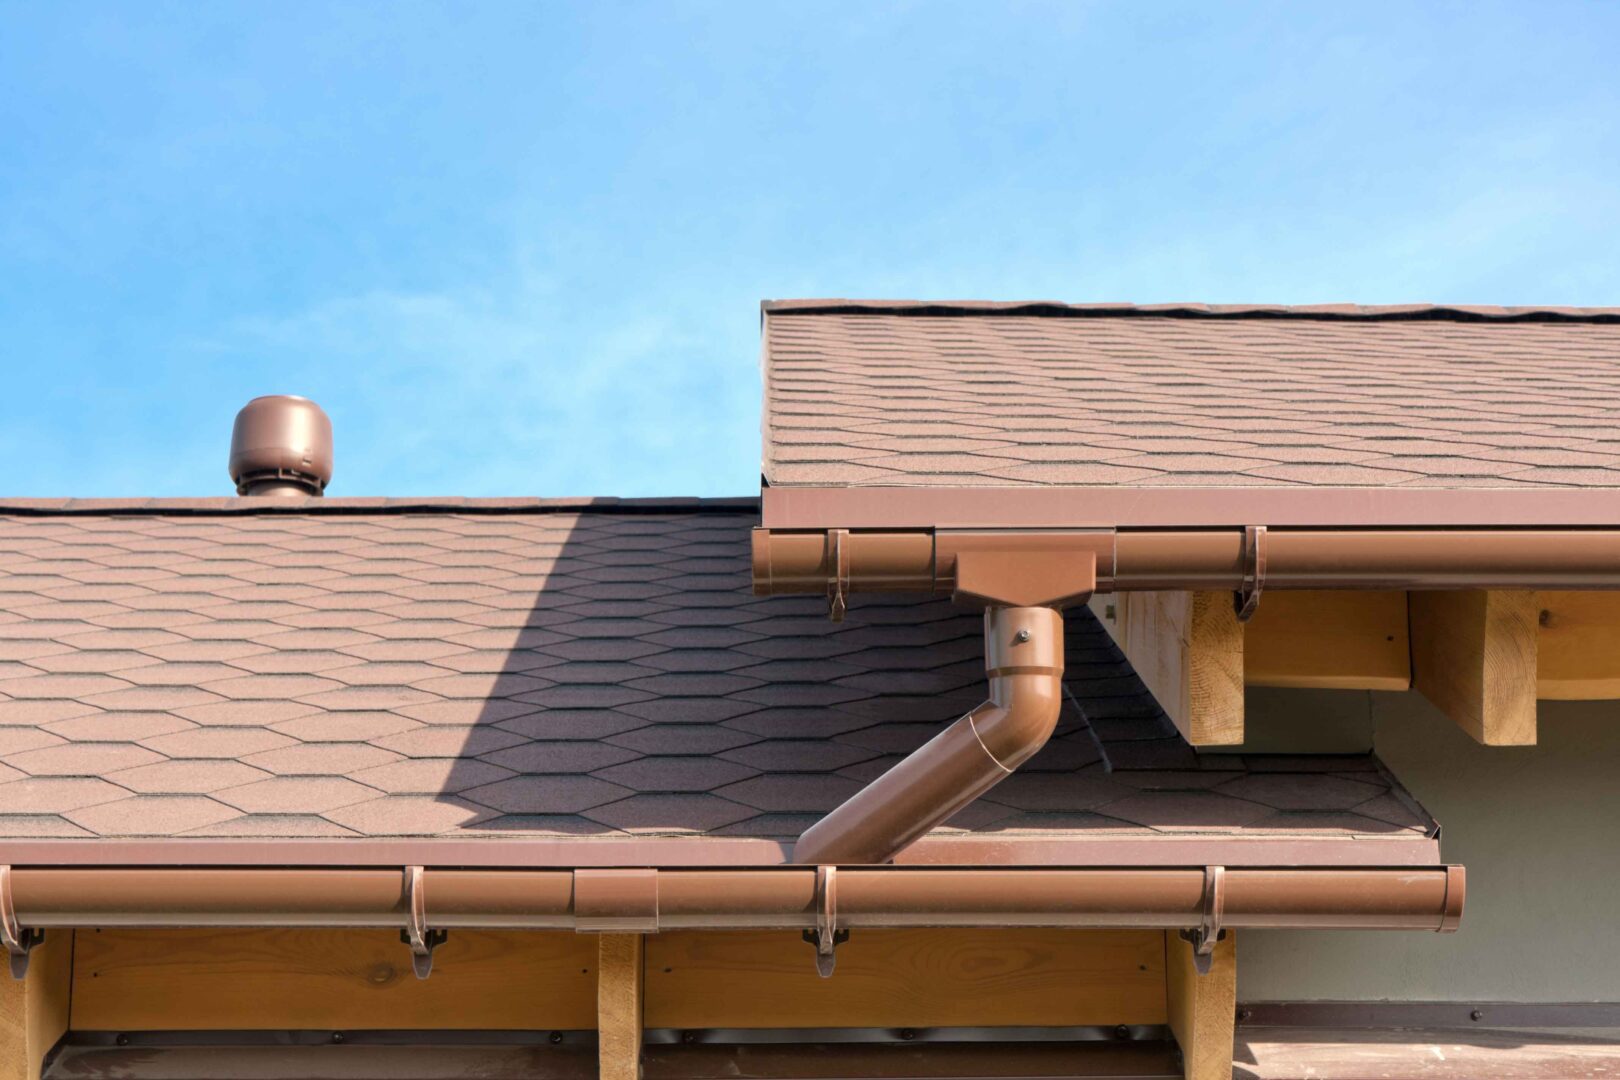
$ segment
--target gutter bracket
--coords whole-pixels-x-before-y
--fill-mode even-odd
[[[1265,526],[1245,526],[1242,551],[1243,563],[1242,587],[1234,593],[1234,609],[1238,623],[1248,623],[1258,607],[1266,576],[1266,547],[1265,543],[1267,530]]]
[[[409,916],[408,928],[400,932],[400,940],[411,948],[414,973],[418,979],[425,980],[431,974],[434,950],[447,940],[448,930],[431,930],[426,926],[424,871],[423,866],[409,866],[404,869]]]
[[[44,931],[39,929],[24,929],[19,926],[13,902],[11,876],[12,869],[10,865],[0,865],[0,941],[9,955],[12,978],[19,980],[25,979],[28,971],[31,951],[44,941]]]
[[[1215,944],[1226,937],[1226,931],[1221,927],[1224,911],[1225,868],[1221,866],[1205,866],[1205,873],[1200,926],[1196,929],[1182,930],[1179,936],[1192,944],[1195,969],[1199,975],[1207,975],[1211,969]]]
[[[817,911],[817,929],[802,931],[803,940],[815,947],[817,973],[823,979],[833,976],[836,961],[835,948],[849,939],[848,929],[839,929],[836,924],[836,866],[820,865],[816,867],[815,904]]]
[[[847,597],[850,581],[850,547],[848,543],[849,531],[845,529],[828,529],[827,534],[827,561],[830,571],[828,583],[829,620],[836,623],[843,622],[847,611]]]

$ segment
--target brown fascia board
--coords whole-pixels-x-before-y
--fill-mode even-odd
[[[760,500],[755,496],[736,497],[590,498],[472,497],[219,497],[193,498],[0,498],[0,515],[31,516],[247,515],[318,514],[327,516],[447,513],[465,515],[600,513],[633,514],[707,513],[724,514],[759,512]]]
[[[183,838],[73,840],[21,839],[0,841],[0,865],[19,867],[445,867],[539,869],[634,867],[763,868],[790,864],[791,842],[744,837],[567,839],[527,838],[462,840],[438,838],[245,839]],[[1213,831],[1201,835],[1110,837],[924,837],[896,856],[896,865],[1013,867],[1106,866],[1171,867],[1214,865],[1256,867],[1424,866],[1439,863],[1439,836],[1247,836]]]
[[[1396,305],[1325,304],[1300,305],[1171,303],[1141,305],[1109,302],[1080,304],[1038,300],[1012,301],[811,299],[762,300],[761,317],[771,314],[882,314],[926,317],[1009,316],[1072,318],[1295,319],[1377,321],[1558,322],[1620,323],[1620,307],[1454,305],[1419,303]]]
[[[1571,529],[1620,528],[1620,488],[1506,489],[1277,488],[979,487],[811,487],[763,485],[761,501],[762,523],[768,529],[1045,529],[1230,528],[1261,524],[1271,528],[1510,528]]]

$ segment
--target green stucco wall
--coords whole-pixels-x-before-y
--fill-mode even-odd
[[[1304,728],[1311,749],[1353,749],[1370,734],[1380,757],[1442,824],[1442,855],[1468,867],[1467,908],[1458,934],[1250,931],[1239,936],[1239,1000],[1379,1000],[1620,1001],[1620,702],[1541,702],[1537,747],[1482,748],[1416,693],[1379,693],[1262,691],[1248,695],[1253,738],[1267,749],[1284,749]]]

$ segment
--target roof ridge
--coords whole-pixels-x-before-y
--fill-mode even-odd
[[[1235,319],[1298,319],[1376,321],[1551,322],[1620,323],[1620,307],[1453,305],[1426,303],[1366,305],[1348,303],[1308,305],[1169,303],[1156,304],[1102,303],[1072,303],[1044,300],[1006,301],[839,299],[789,299],[761,301],[761,313],[815,315],[848,314],[887,314],[928,317],[979,316],[1033,316],[1063,318],[1136,317]]]
[[[536,498],[418,497],[230,497],[194,498],[0,498],[0,514],[20,516],[125,515],[266,515],[311,514],[329,515],[429,513],[502,515],[583,512],[618,514],[759,512],[759,497]]]

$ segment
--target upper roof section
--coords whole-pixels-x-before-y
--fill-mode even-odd
[[[864,302],[829,300],[765,304],[765,480],[771,488],[1003,488],[1344,490],[1410,492],[1427,505],[1436,492],[1620,492],[1620,309],[1383,307],[1244,307]]]

